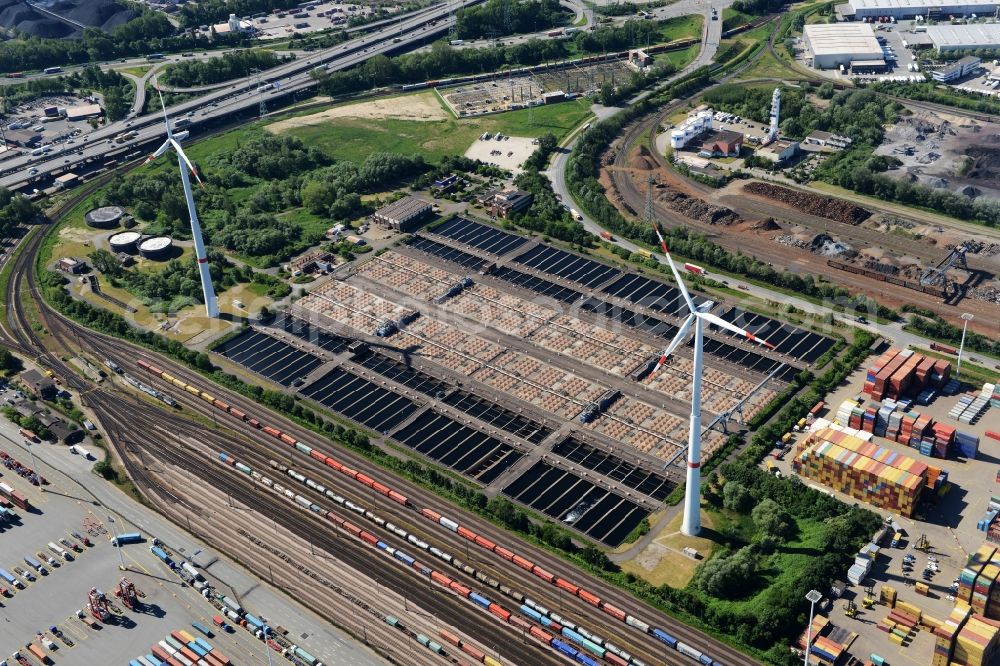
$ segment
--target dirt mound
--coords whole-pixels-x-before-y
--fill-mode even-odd
[[[745,229],[749,231],[756,231],[760,232],[775,231],[782,229],[782,228],[774,218],[770,217],[763,220],[758,220],[751,222],[744,226]]]
[[[695,197],[691,197],[683,193],[671,190],[663,190],[656,195],[657,200],[666,204],[673,210],[689,218],[710,224],[727,226],[739,223],[743,220],[732,209],[707,203],[703,200]]]
[[[992,146],[976,145],[968,147],[965,151],[965,155],[972,159],[972,164],[964,174],[966,178],[984,181],[984,183],[993,187],[1000,187],[1000,147]]]
[[[655,161],[651,156],[648,150],[645,146],[640,146],[630,160],[629,163],[630,168],[638,170],[644,170],[646,171],[655,169],[657,165]]]
[[[748,193],[774,200],[806,213],[853,225],[859,224],[872,215],[871,211],[838,199],[802,192],[772,184],[758,181],[752,181],[744,186],[743,190]]]

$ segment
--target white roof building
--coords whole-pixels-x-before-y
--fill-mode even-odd
[[[846,8],[842,12],[844,16],[854,16],[859,19],[870,17],[889,16],[897,18],[909,18],[918,15],[926,16],[930,15],[961,16],[975,13],[980,16],[994,13],[998,4],[997,0],[850,0]]]
[[[848,66],[853,62],[882,60],[884,57],[882,48],[875,36],[872,25],[864,23],[840,23],[836,24],[815,24],[803,26],[803,39],[812,57],[814,69],[831,69],[841,65]]]
[[[1000,24],[967,24],[965,25],[935,25],[927,27],[927,34],[938,51],[943,52],[972,49],[1000,49]]]

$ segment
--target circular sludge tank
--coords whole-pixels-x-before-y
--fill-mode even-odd
[[[118,227],[125,212],[120,206],[107,206],[94,209],[85,214],[85,220],[88,226],[95,228],[109,229]]]
[[[163,236],[155,236],[142,241],[138,246],[139,255],[149,259],[159,260],[167,258],[171,254],[172,246],[172,241],[169,237]]]
[[[110,236],[109,240],[109,244],[112,252],[117,254],[122,252],[132,254],[136,252],[137,244],[141,237],[140,233],[132,231],[125,231]]]

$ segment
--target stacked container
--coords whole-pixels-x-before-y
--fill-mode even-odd
[[[971,610],[967,605],[959,603],[955,606],[947,619],[933,632],[935,637],[935,648],[931,666],[949,666],[952,659],[954,647],[958,633],[969,617]]]
[[[954,442],[958,452],[966,458],[972,460],[976,458],[978,454],[979,441],[979,437],[971,434],[955,430]]]
[[[912,351],[890,348],[869,367],[863,391],[877,401],[887,398],[897,399],[909,395],[917,396],[917,404],[927,404],[948,381],[951,366],[948,361],[934,359]]]
[[[827,426],[812,432],[797,445],[792,462],[793,470],[800,475],[817,481],[855,498],[906,516],[912,516],[922,492],[929,482],[928,465],[909,457]]]
[[[988,666],[996,663],[996,659],[1000,656],[998,652],[998,635],[1000,635],[1000,624],[973,614],[959,631],[954,646],[952,657],[952,663],[967,666]]]

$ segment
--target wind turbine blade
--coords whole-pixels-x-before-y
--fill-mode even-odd
[[[144,164],[148,164],[157,158],[161,156],[171,147],[169,140],[162,145],[153,153],[149,155]]]
[[[680,345],[684,343],[690,330],[691,326],[695,318],[694,312],[686,318],[686,319],[671,342],[661,356],[652,373],[657,372],[670,356]]]
[[[737,334],[751,341],[762,345],[770,349],[775,349],[775,346],[765,340],[757,337],[751,333],[730,323],[711,313],[697,313],[697,315],[709,323]]]
[[[661,246],[678,286],[689,309],[693,313],[696,309],[695,305],[689,294],[673,261],[665,241],[658,226],[654,221],[653,226]]]
[[[171,128],[167,114],[164,101],[162,95],[162,91],[157,84],[156,89],[158,94],[165,123],[168,137],[172,136]]]
[[[186,156],[178,142],[171,137],[169,142],[190,170],[200,185],[205,186],[192,162]]]

